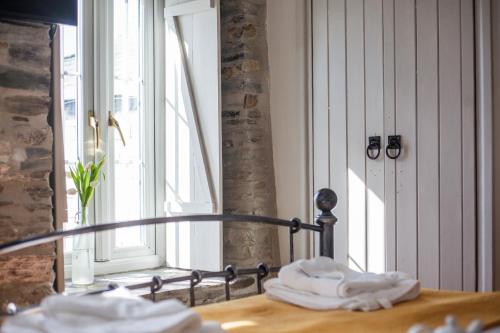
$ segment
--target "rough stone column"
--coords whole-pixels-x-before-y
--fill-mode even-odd
[[[269,75],[266,30],[266,0],[221,0],[222,83],[222,116],[224,213],[276,216],[276,196],[272,149],[269,96]],[[251,267],[261,261],[271,264],[279,264],[279,249],[277,227],[251,224],[235,224],[224,225],[224,263],[240,266]]]
[[[0,22],[0,243],[6,242],[30,235],[45,233],[52,230],[52,191],[49,184],[49,175],[52,169],[52,132],[47,121],[51,101],[50,96],[51,73],[50,69],[51,53],[49,37],[49,26],[46,25]],[[52,244],[33,248],[7,256],[0,257],[0,306],[12,301],[22,305],[37,303],[46,295],[52,292],[54,255],[54,248]]]

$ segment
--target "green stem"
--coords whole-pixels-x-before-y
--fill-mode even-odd
[[[88,211],[87,207],[83,206],[82,205],[81,218],[81,222],[82,226],[86,225],[87,223],[87,209]]]

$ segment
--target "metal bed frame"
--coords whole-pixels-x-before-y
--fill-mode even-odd
[[[337,196],[333,190],[325,188],[318,191],[314,197],[316,206],[321,212],[315,219],[314,224],[304,223],[298,218],[287,220],[263,216],[247,215],[230,215],[226,214],[216,215],[192,215],[156,218],[101,224],[93,225],[76,229],[63,231],[59,230],[42,235],[25,238],[0,245],[0,256],[37,245],[48,243],[70,236],[104,231],[135,226],[187,222],[213,222],[218,221],[236,223],[258,223],[274,225],[289,228],[289,248],[290,262],[294,262],[294,242],[293,235],[301,230],[307,230],[319,233],[319,250],[321,256],[333,257],[333,246],[334,236],[333,229],[337,219],[332,212],[337,203]],[[225,300],[231,300],[230,287],[230,282],[242,275],[256,275],[257,289],[258,294],[262,294],[262,280],[270,274],[278,272],[281,267],[270,267],[265,263],[260,263],[254,268],[237,268],[230,265],[225,267],[223,271],[216,272],[193,270],[190,275],[164,279],[159,276],[152,277],[151,281],[127,286],[125,287],[132,290],[144,288],[150,288],[152,299],[155,300],[155,294],[163,288],[166,284],[189,281],[190,285],[189,290],[191,307],[195,305],[195,293],[194,287],[200,283],[203,279],[219,277],[224,278],[225,284]],[[117,284],[112,283],[105,289],[85,294],[97,294],[117,288]],[[10,304],[7,308],[7,314],[12,315],[17,312],[15,304]]]

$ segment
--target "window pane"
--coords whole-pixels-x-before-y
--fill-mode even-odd
[[[71,73],[73,74],[77,72],[77,50],[78,50],[77,46],[78,38],[77,27],[73,26],[62,26],[62,41],[63,47],[62,51],[63,57],[63,73]]]
[[[142,100],[142,68],[141,64],[142,52],[141,4],[139,0],[114,0],[114,103],[113,108],[115,117],[118,121],[124,136],[126,146],[123,145],[122,140],[118,132],[114,130],[114,139],[112,143],[113,158],[114,208],[114,216],[116,220],[123,220],[138,219],[144,217],[144,148],[144,112]],[[133,228],[119,229],[115,231],[115,246],[120,247],[140,246],[145,244],[145,228],[137,227]]]
[[[80,88],[81,84],[79,75],[80,59],[78,52],[78,32],[77,27],[63,25],[61,28],[61,53],[62,57],[61,62],[63,74],[61,80],[62,94],[62,112],[64,149],[66,178],[67,200],[67,208],[68,222],[74,222],[79,206],[78,196],[70,191],[75,188],[72,179],[69,175],[69,166],[73,166],[78,159],[80,154],[80,150],[79,129],[78,124],[81,112],[80,107],[80,101],[81,97]],[[72,247],[72,239],[68,236],[64,241],[65,252],[70,252]]]

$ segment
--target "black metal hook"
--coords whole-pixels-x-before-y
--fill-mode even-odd
[[[381,144],[381,137],[379,136],[373,136],[369,137],[369,143],[366,149],[366,153],[368,158],[374,160],[375,160],[380,156]],[[376,150],[376,154],[372,154],[372,150],[373,151]]]
[[[289,248],[290,262],[294,262],[294,239],[293,235],[301,230],[302,225],[301,220],[297,218],[294,218],[290,221],[295,224],[289,227]]]
[[[264,263],[259,263],[257,267],[258,271],[257,276],[257,284],[258,294],[261,294],[262,292],[262,280],[269,275],[270,271],[270,269],[268,265]]]
[[[194,270],[191,274],[190,285],[190,304],[192,307],[195,306],[195,296],[194,287],[200,283],[202,281],[203,277],[202,273],[198,270]]]
[[[386,147],[386,154],[388,158],[392,159],[396,159],[400,156],[401,152],[401,136],[399,135],[391,135],[393,136],[388,136],[388,143]],[[393,150],[397,152],[393,155],[389,152]]]
[[[295,218],[291,219],[291,222],[295,224],[292,226],[290,226],[290,233],[294,234],[295,233],[299,232],[301,230],[302,224],[301,220],[298,218]]]
[[[224,271],[228,273],[225,278],[225,292],[226,300],[230,300],[230,282],[237,278],[237,270],[236,270],[230,265],[229,265],[225,267]]]
[[[153,303],[154,302],[156,301],[156,292],[157,292],[162,289],[163,285],[163,281],[161,277],[159,276],[153,276],[152,280],[152,284],[150,287]]]

